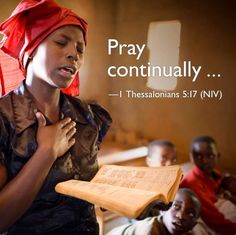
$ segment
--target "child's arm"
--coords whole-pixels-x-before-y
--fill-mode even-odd
[[[224,234],[236,234],[236,223],[229,220],[224,217],[224,216],[218,209],[215,205],[209,198],[205,191],[201,190],[197,187],[194,191],[197,193],[200,199],[201,203],[201,216],[205,223],[216,232]]]
[[[236,205],[236,195],[232,195],[231,193],[229,194],[228,194],[224,197],[229,200],[234,204]]]
[[[231,201],[232,203],[236,204],[236,178],[234,176],[228,175],[230,176],[225,176],[222,180],[219,190],[219,195],[220,195],[224,198]]]

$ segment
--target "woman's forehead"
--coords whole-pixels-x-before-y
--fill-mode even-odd
[[[74,25],[65,25],[67,26],[63,26],[57,29],[50,34],[50,36],[56,36],[54,35],[69,37],[67,38],[75,39],[81,42],[84,42],[84,38],[82,29],[78,26]]]

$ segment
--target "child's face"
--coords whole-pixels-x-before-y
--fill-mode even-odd
[[[172,165],[176,163],[177,156],[176,151],[174,148],[166,146],[154,146],[152,150],[152,153],[147,158],[147,162],[148,166],[153,167],[168,166]]]
[[[214,168],[215,168],[218,158],[219,155],[216,147],[215,144],[212,143],[210,144],[206,142],[200,142],[194,144],[191,156],[196,166],[206,174],[209,175],[211,175]]]
[[[170,234],[175,235],[181,235],[189,231],[196,225],[200,210],[200,205],[195,201],[196,199],[191,197],[188,193],[182,192],[178,192],[173,203],[171,207],[168,211],[164,212],[163,218],[163,222]]]

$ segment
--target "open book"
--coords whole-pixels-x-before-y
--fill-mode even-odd
[[[56,185],[55,190],[60,193],[82,199],[116,213],[132,218],[138,217],[147,206],[153,201],[158,200],[167,204],[173,201],[179,186],[180,181],[182,177],[182,171],[179,165],[155,168],[145,167],[136,167],[112,165],[103,165],[93,179],[89,182],[77,180],[71,180],[59,183]]]

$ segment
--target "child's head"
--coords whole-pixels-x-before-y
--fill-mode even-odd
[[[215,168],[219,155],[217,148],[216,142],[215,141],[212,137],[206,136],[202,136],[198,137],[192,141],[191,149],[191,153],[190,154],[193,161],[196,166],[207,175],[211,175],[214,168]]]
[[[166,140],[155,140],[148,145],[148,155],[146,159],[146,162],[148,166],[153,167],[167,166],[175,164],[176,162],[177,157],[175,145],[172,143]]]
[[[163,223],[166,228],[169,232],[170,234],[175,235],[181,235],[191,230],[197,223],[197,219],[199,218],[200,208],[200,202],[197,196],[192,190],[184,188],[182,188],[178,190],[178,191],[171,207],[168,211],[164,212],[163,213]]]

